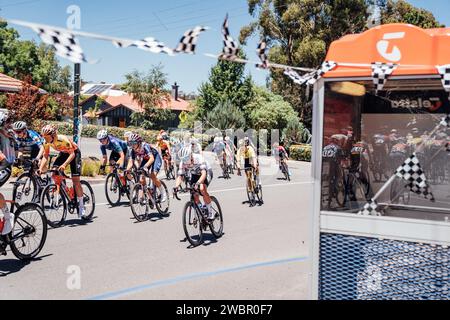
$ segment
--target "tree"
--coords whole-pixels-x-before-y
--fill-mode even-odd
[[[230,101],[226,100],[221,102],[210,112],[208,114],[206,118],[206,125],[208,128],[219,129],[223,131],[230,129],[245,129],[245,120],[244,113]]]
[[[34,41],[20,41],[18,32],[12,28],[8,28],[6,22],[0,22],[0,72],[4,73],[20,80],[24,80],[31,75],[31,83],[40,87],[50,93],[67,93],[71,88],[71,71],[69,67],[61,68],[55,55],[55,50],[51,47],[44,44],[37,46]]]
[[[33,120],[37,119],[44,120],[49,120],[51,116],[48,111],[47,106],[48,95],[42,95],[39,93],[39,89],[31,84],[31,81],[28,77],[22,86],[20,93],[8,94],[8,99],[6,103],[7,109],[9,110],[11,118],[14,121],[30,119]]]
[[[403,23],[412,24],[419,27],[427,29],[431,28],[435,28],[446,27],[439,23],[436,19],[432,13],[424,9],[418,8],[403,0],[393,1],[395,0],[388,0],[381,4],[381,21],[383,24],[394,23]]]
[[[298,115],[290,104],[283,99],[283,97],[274,94],[264,88],[258,87],[254,87],[254,99],[246,107],[246,112],[251,128],[257,130],[265,129],[270,130],[276,129],[281,130],[286,127],[288,123],[294,119],[298,121]]]
[[[252,100],[252,78],[249,76],[245,76],[245,65],[238,63],[223,61],[219,61],[211,70],[208,82],[201,84],[199,91],[199,95],[195,102],[197,108],[195,112],[197,121],[198,120],[204,119],[206,115],[220,104],[228,101],[237,108],[242,110],[247,103]],[[241,53],[241,57],[244,58],[244,57]]]
[[[157,66],[152,66],[150,70],[145,74],[136,70],[126,76],[127,81],[123,87],[125,91],[132,95],[133,99],[139,104],[143,111],[141,114],[137,113],[132,116],[132,123],[139,127],[143,127],[147,129],[152,129],[156,128],[157,124],[168,120],[173,119],[173,114],[168,110],[163,109],[164,105],[171,100],[169,91],[165,89],[168,83],[167,76],[163,71],[162,65]]]

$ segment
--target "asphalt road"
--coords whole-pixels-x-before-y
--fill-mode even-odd
[[[293,182],[280,181],[281,175],[268,164],[262,163],[265,205],[253,208],[241,202],[246,201],[245,179],[235,176],[230,180],[218,179],[218,170],[215,166],[215,178],[210,188],[221,204],[224,215],[224,237],[216,241],[207,232],[205,245],[192,249],[186,241],[182,226],[182,208],[188,199],[184,197],[181,202],[171,199],[171,216],[165,219],[154,213],[152,220],[144,223],[136,223],[127,203],[112,209],[106,202],[103,183],[94,185],[97,205],[94,222],[86,225],[81,224],[76,217],[71,217],[64,228],[50,229],[45,247],[36,261],[26,264],[16,260],[12,254],[0,258],[0,299],[173,299],[192,300],[211,299],[218,300],[241,299],[308,299],[310,262],[308,249],[310,204],[312,195],[310,164],[291,162]],[[95,143],[91,142],[92,152],[84,146],[90,154],[95,152]],[[168,184],[170,190],[174,182]]]

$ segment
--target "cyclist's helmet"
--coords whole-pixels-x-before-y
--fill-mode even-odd
[[[199,140],[195,138],[192,138],[190,141],[191,144],[194,145],[199,144]]]
[[[9,118],[8,114],[4,113],[5,112],[0,112],[0,128],[4,127]]]
[[[124,138],[129,139],[130,137],[133,133],[134,132],[128,131],[124,133]]]
[[[103,140],[107,138],[108,136],[108,131],[106,130],[102,130],[98,132],[97,137],[98,140]]]
[[[190,147],[183,147],[179,152],[179,157],[181,161],[186,162],[191,158],[192,152],[192,148]]]
[[[27,129],[27,124],[25,122],[21,121],[17,122],[15,122],[12,127],[13,130],[16,131],[22,131]]]
[[[54,126],[50,125],[48,125],[42,128],[41,132],[43,136],[52,136],[56,135],[57,131],[57,130]]]
[[[250,140],[247,136],[246,138],[245,136],[244,141],[245,146],[249,146],[250,144]]]
[[[133,145],[137,144],[141,144],[143,141],[142,137],[138,134],[132,134],[129,139],[129,143]]]
[[[228,135],[226,138],[225,136],[225,141],[228,142],[232,141],[231,140],[231,139]]]

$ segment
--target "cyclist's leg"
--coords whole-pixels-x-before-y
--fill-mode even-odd
[[[3,225],[3,228],[0,228],[0,234],[2,235],[6,235],[10,233],[13,229],[15,216],[11,213],[8,207],[5,199],[2,193],[0,193],[0,225]]]
[[[81,169],[82,163],[81,156],[81,152],[77,151],[75,155],[75,157],[70,164],[72,179],[73,184],[76,194],[78,200],[79,210],[79,214],[82,218],[85,214],[84,201],[84,197],[83,190],[81,184]]]

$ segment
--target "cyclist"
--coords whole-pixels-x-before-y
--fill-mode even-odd
[[[109,160],[109,164],[112,165],[117,164],[120,168],[124,168],[127,162],[128,151],[128,147],[126,142],[119,139],[113,136],[109,135],[108,130],[100,130],[97,135],[97,138],[101,144],[100,148],[103,156],[103,161],[100,169],[101,173],[105,171],[106,165],[108,162],[107,154],[107,150],[112,151]]]
[[[137,168],[145,171],[153,182],[157,188],[159,188],[162,197],[161,202],[167,201],[167,195],[160,181],[157,177],[162,165],[162,160],[158,150],[153,147],[149,144],[145,142],[142,137],[138,134],[134,134],[130,136],[129,144],[131,147],[131,156],[128,163],[127,172],[128,172],[132,169],[134,164],[136,164]],[[144,187],[146,184],[146,175],[141,175],[140,180],[141,183]]]
[[[33,161],[40,161],[44,153],[44,140],[39,134],[32,130],[29,130],[27,125],[24,121],[20,121],[13,124],[12,128],[15,134],[15,149],[18,153],[17,158],[23,160],[24,157],[31,159]]]
[[[213,151],[216,155],[218,159],[218,160],[223,173],[225,170],[224,165],[226,161],[226,146],[222,137],[216,137],[214,140]]]
[[[2,193],[0,193],[0,235],[8,235],[13,230],[15,217],[10,211],[8,207],[4,197]],[[11,165],[7,160],[5,155],[0,150],[0,188],[8,181],[10,177],[12,172]],[[0,254],[4,255],[5,253],[4,249],[0,247]]]
[[[281,171],[281,165],[284,164],[288,171],[288,175],[291,177],[292,175],[287,162],[289,160],[289,156],[285,148],[285,144],[284,141],[282,141],[276,146],[275,151],[275,156],[277,160],[277,164],[279,165]]]
[[[208,212],[208,216],[207,219],[214,220],[214,213],[211,209],[212,200],[208,192],[208,188],[211,183],[213,177],[211,168],[209,164],[201,154],[193,152],[191,147],[188,146],[183,148],[180,152],[180,156],[181,162],[179,168],[178,176],[174,190],[176,194],[184,178],[184,181],[189,174],[190,178],[190,182],[196,190],[198,190],[202,196]],[[199,204],[199,195],[195,194],[195,202]]]
[[[192,146],[192,151],[193,153],[202,154],[202,147],[198,139],[194,138],[191,138],[190,142],[191,148]]]
[[[166,140],[168,137],[166,133],[162,132],[157,138],[157,145],[160,152],[161,152],[162,158],[164,162],[164,168],[167,172],[172,160],[172,156],[170,148],[170,143]]]
[[[392,148],[389,155],[391,162],[392,173],[394,173],[404,162],[407,159],[409,151],[409,147],[407,143],[407,139],[404,137],[399,137],[398,139],[397,137],[397,142]]]
[[[373,153],[371,157],[372,161],[372,169],[375,175],[376,173],[380,174],[380,179],[382,179],[385,174],[385,166],[387,163],[387,159],[389,151],[388,141],[388,137],[381,133],[376,133],[372,138],[372,145]]]
[[[236,155],[237,149],[234,143],[230,137],[228,136],[225,137],[225,142],[228,147],[230,154],[230,164],[235,164],[236,159]]]
[[[257,159],[257,155],[255,149],[251,145],[250,139],[247,137],[244,138],[242,147],[238,150],[237,157],[238,172],[238,176],[241,176],[241,165],[242,157],[244,160],[244,169],[246,173],[247,179],[247,188],[250,188],[251,184],[252,176],[254,170],[256,174],[256,182],[258,186],[260,186],[259,175],[259,168]]]
[[[16,158],[14,146],[14,133],[11,127],[11,120],[6,112],[0,112],[0,134],[1,142],[0,149],[6,157],[6,160],[10,163],[14,163]]]
[[[64,172],[69,165],[70,167],[72,180],[76,195],[78,199],[79,209],[79,218],[83,218],[86,215],[83,196],[83,191],[80,180],[82,162],[81,157],[81,153],[78,146],[70,139],[63,135],[58,135],[57,129],[51,125],[43,126],[41,133],[43,138],[45,139],[44,152],[43,158],[40,164],[39,174],[45,173],[50,154],[50,148],[60,153],[54,162],[53,167],[58,169],[59,171]]]

